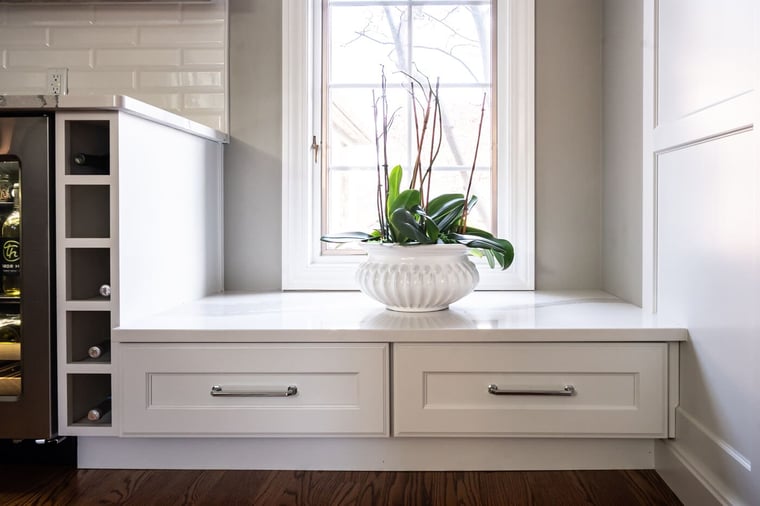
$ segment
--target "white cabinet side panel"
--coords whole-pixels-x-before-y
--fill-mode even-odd
[[[158,312],[205,295],[222,291],[221,267],[220,162],[221,144],[126,114],[119,114],[119,173],[118,190],[119,225],[118,232],[121,324],[137,317]]]

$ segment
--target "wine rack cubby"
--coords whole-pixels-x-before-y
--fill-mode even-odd
[[[65,185],[66,219],[66,238],[110,238],[110,212],[109,197],[110,187],[106,185],[78,185]]]
[[[75,161],[79,155],[102,157],[110,157],[111,125],[110,120],[97,120],[71,119],[65,122],[64,130],[66,139],[64,165],[66,175],[109,175],[111,164],[99,165],[88,163],[78,165]]]
[[[110,363],[110,347],[111,315],[110,311],[66,311],[67,359],[68,363],[88,363],[93,362]],[[98,347],[101,352],[100,356],[94,357],[91,351],[92,347]]]
[[[102,287],[110,285],[110,250],[106,248],[68,248],[66,252],[66,271],[68,275],[66,287],[66,299],[71,301],[80,300],[108,300],[111,295],[106,295]]]
[[[111,426],[112,420],[110,410],[102,415],[100,419],[92,420],[88,418],[88,413],[103,403],[103,401],[111,398],[111,376],[107,374],[68,374],[67,379],[67,409],[68,417],[66,421],[68,426]]]

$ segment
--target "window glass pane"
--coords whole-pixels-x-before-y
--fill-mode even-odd
[[[330,90],[330,106],[328,112],[328,168],[375,168],[377,159],[376,152],[373,101],[373,87],[361,87],[359,88],[334,88]],[[388,134],[388,155],[390,163],[404,163],[408,156],[408,125],[403,115],[399,112]],[[388,90],[388,100],[391,106],[406,108],[408,103],[407,93],[403,90]],[[375,96],[379,95],[379,90],[375,90]]]
[[[469,83],[486,83],[490,81],[490,6],[423,5],[413,7],[412,25],[413,41],[412,60],[421,70],[427,74],[434,69],[434,76],[439,77],[444,84]]]
[[[393,117],[387,145],[389,166],[402,165],[405,175],[402,187],[408,186],[416,153],[416,138],[408,73],[425,84],[440,82],[439,94],[442,112],[443,143],[433,167],[431,196],[447,193],[465,193],[475,153],[484,94],[486,102],[472,191],[480,200],[469,219],[470,225],[492,230],[495,205],[493,198],[492,139],[493,135],[491,65],[491,3],[487,1],[370,1],[332,0],[327,3],[324,63],[327,97],[324,103],[324,139],[327,165],[323,169],[323,234],[354,230],[369,231],[376,226],[376,139],[372,95],[379,99],[381,68],[387,77],[389,110]],[[424,170],[430,155],[427,146],[421,159]],[[423,111],[418,110],[419,122]]]
[[[407,54],[408,50],[407,9],[396,6],[368,6],[352,7],[333,7],[330,11],[328,25],[330,32],[329,80],[331,84],[360,83],[377,84],[381,66],[385,66],[388,72],[408,68]]]
[[[367,232],[377,227],[376,196],[376,189],[377,175],[374,168],[365,170],[334,170],[330,172],[328,184],[330,196],[327,210],[329,222],[335,231],[363,231]]]
[[[451,88],[447,87],[440,89],[439,94],[442,112],[442,122],[444,134],[444,139],[436,163],[440,166],[460,166],[471,167],[475,154],[484,93],[486,93],[485,112],[477,157],[478,165],[491,165],[491,123],[490,88]]]

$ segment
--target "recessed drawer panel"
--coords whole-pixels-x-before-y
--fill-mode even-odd
[[[124,435],[303,435],[343,435],[384,436],[388,434],[388,344],[331,345],[327,344],[129,344],[120,345],[120,366],[123,392],[122,431]]]
[[[461,436],[622,437],[665,437],[667,428],[667,345],[663,343],[449,343],[445,344],[394,344],[394,435],[423,436],[457,435]]]

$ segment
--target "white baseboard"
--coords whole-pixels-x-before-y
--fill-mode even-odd
[[[758,504],[754,495],[756,486],[752,478],[751,465],[746,457],[680,407],[676,413],[677,438],[673,440],[659,441],[655,443],[655,469],[668,485],[686,505],[751,505]]]
[[[79,468],[168,469],[289,469],[312,470],[555,470],[580,469],[652,469],[654,465],[654,441],[647,439],[495,439],[454,438],[318,439],[235,439],[181,439],[80,437],[78,442]]]
[[[729,504],[720,500],[712,487],[689,463],[677,449],[672,441],[656,441],[655,446],[655,468],[657,472],[671,489],[685,505],[711,506],[716,505]]]

